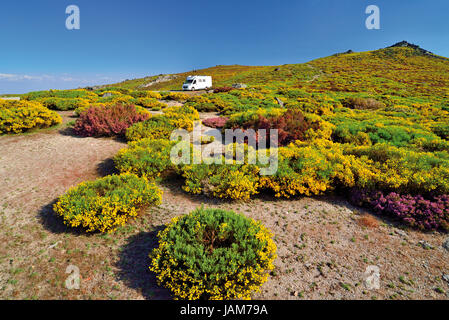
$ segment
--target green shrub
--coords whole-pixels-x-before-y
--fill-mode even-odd
[[[194,108],[186,106],[179,107],[169,107],[164,109],[162,115],[157,115],[146,121],[134,125],[127,130],[126,137],[128,141],[136,141],[144,138],[161,139],[168,139],[173,131],[177,129],[185,129],[189,131],[193,131],[193,121],[199,120],[199,114]]]
[[[170,159],[170,153],[171,147],[176,143],[165,139],[154,140],[151,138],[141,139],[141,140],[129,143],[129,147],[121,150],[119,152],[114,159],[115,167],[122,173],[131,173],[150,178],[157,178],[170,170],[174,170],[175,168]]]
[[[57,90],[41,91],[31,92],[23,95],[22,98],[24,100],[35,100],[43,98],[51,98],[49,97],[64,99],[74,99],[81,98],[89,100],[95,100],[98,96],[96,93],[82,89],[77,89],[75,90]]]
[[[274,269],[273,262],[276,257],[276,246],[272,239],[272,233],[261,224],[240,214],[218,209],[206,209],[200,208],[184,216],[174,218],[167,228],[159,233],[159,246],[150,253],[151,263],[150,270],[156,273],[159,284],[167,287],[174,294],[175,298],[192,300],[199,299],[215,300],[234,299],[250,299],[252,293],[258,291],[260,287],[267,279],[269,270]]]
[[[137,99],[136,99],[129,95],[111,95],[113,96],[106,97],[102,97],[97,99],[96,101],[97,103],[112,104],[137,104]]]
[[[129,141],[135,141],[146,138],[155,139],[169,139],[172,132],[176,129],[169,119],[163,116],[157,115],[148,120],[135,124],[126,130],[126,139]]]
[[[432,131],[437,135],[443,139],[448,140],[449,140],[449,124],[447,123],[437,123],[439,124],[435,124],[432,128]]]
[[[162,100],[173,100],[183,102],[187,100],[190,96],[188,94],[180,92],[165,92],[161,93]]]
[[[259,169],[257,166],[248,164],[210,164],[210,165],[204,163],[200,164],[185,165],[180,167],[180,171],[185,180],[185,184],[183,187],[184,191],[194,194],[204,194],[209,196],[223,199],[238,200],[248,200],[252,196],[258,193],[259,179]]]
[[[163,103],[162,103],[157,100],[153,98],[137,98],[136,104],[145,108],[148,108],[154,110],[160,110],[166,107],[167,107],[167,105]]]
[[[378,109],[385,108],[385,104],[372,98],[355,98],[351,97],[345,99],[341,102],[343,106],[348,108],[362,110],[374,110]]]
[[[10,101],[0,100],[0,134],[15,133],[20,133],[39,128],[47,128],[62,122],[62,118],[57,113],[46,108],[37,102],[31,101]]]
[[[65,195],[61,196],[53,207],[56,214],[63,217],[65,224],[72,227],[82,227],[88,232],[98,231],[101,232],[111,232],[120,226],[123,226],[130,219],[137,216],[141,208],[155,204],[160,204],[162,193],[156,185],[145,178],[140,178],[132,174],[123,174],[121,175],[112,175],[94,181],[84,182],[75,187],[70,189]]]
[[[158,99],[158,100],[162,99],[162,95],[160,93],[151,91],[133,91],[128,94],[132,96],[135,98],[147,98]]]
[[[120,87],[106,87],[94,91],[97,95],[102,96],[105,92],[112,91],[118,92],[124,95],[129,95],[133,92],[132,90]]]
[[[84,109],[88,107],[90,103],[89,104],[89,100],[81,98],[73,98],[69,99],[52,97],[47,97],[49,98],[42,98],[35,100],[41,103],[46,107],[50,109],[63,111],[79,109]]]
[[[274,108],[272,109],[259,109],[253,110],[246,112],[241,112],[235,113],[231,115],[226,123],[225,128],[241,128],[244,124],[252,122],[257,122],[260,117],[264,117],[269,118],[281,116],[287,110],[279,108]]]
[[[358,178],[357,186],[361,188],[377,189],[385,191],[395,191],[403,193],[416,194],[445,194],[449,193],[449,155],[446,151],[442,152],[419,152],[396,147],[385,144],[378,144],[371,146],[345,146],[344,151],[345,155],[352,155],[358,157],[363,166],[360,170],[368,176],[364,179]]]

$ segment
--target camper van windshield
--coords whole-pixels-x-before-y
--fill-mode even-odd
[[[193,80],[192,80],[186,80],[186,82],[184,83],[189,84],[193,82]]]

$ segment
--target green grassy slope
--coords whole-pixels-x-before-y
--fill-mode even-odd
[[[194,74],[211,75],[214,80],[214,86],[218,87],[240,82],[250,85],[264,85],[270,87],[290,87],[322,92],[338,92],[392,95],[406,97],[412,96],[426,98],[431,97],[445,99],[449,99],[449,59],[430,54],[419,48],[410,46],[401,47],[391,47],[374,51],[334,55],[329,57],[319,59],[303,64],[294,64],[279,66],[252,67],[235,65],[231,66],[218,66],[192,72],[179,73],[176,79],[166,82],[158,83],[146,88],[148,90],[178,90],[187,75]],[[157,76],[127,81],[109,86],[114,87],[124,87],[130,89],[136,89],[140,86],[156,79]]]

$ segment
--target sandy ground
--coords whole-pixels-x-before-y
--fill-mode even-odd
[[[160,185],[164,191],[162,206],[149,209],[125,227],[112,234],[104,235],[87,235],[79,231],[66,228],[51,210],[52,203],[71,186],[113,172],[111,158],[126,144],[112,139],[79,138],[72,136],[64,124],[59,128],[23,135],[0,137],[0,245],[0,298],[7,299],[166,299],[171,297],[165,289],[158,286],[148,268],[149,263],[148,254],[157,244],[156,233],[175,216],[187,213],[201,205],[235,210],[262,222],[273,231],[278,249],[275,270],[254,298],[259,299],[449,299],[449,284],[441,278],[449,272],[449,252],[441,246],[448,235],[437,233],[426,233],[401,229],[391,221],[369,218],[366,224],[364,213],[338,197],[300,198],[289,200],[277,200],[268,195],[261,195],[246,203],[231,203],[208,199],[202,196],[190,196],[181,191],[182,180],[174,179]],[[67,289],[65,284],[68,266],[75,266],[80,269],[81,283],[79,290]],[[380,289],[374,289],[365,287],[365,272],[369,266],[376,266],[380,273]],[[62,113],[65,123],[71,120],[70,112]],[[425,249],[420,241],[425,241],[429,248]]]

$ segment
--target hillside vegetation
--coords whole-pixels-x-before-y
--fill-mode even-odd
[[[38,298],[56,297],[62,299],[129,298],[126,292],[133,291],[139,297],[159,298],[164,296],[162,285],[177,299],[248,299],[254,296],[265,298],[368,298],[387,297],[414,298],[445,297],[440,278],[448,266],[444,251],[436,245],[449,230],[449,59],[437,56],[416,46],[403,42],[388,48],[358,54],[350,51],[302,64],[257,67],[239,66],[218,66],[195,72],[214,77],[214,90],[192,94],[178,91],[188,72],[174,75],[157,75],[102,87],[32,92],[22,95],[20,101],[0,101],[0,135],[27,134],[21,137],[1,137],[1,170],[4,174],[2,215],[4,242],[0,255],[2,267],[0,296]],[[266,140],[278,156],[268,166],[260,157],[268,146],[259,146],[258,156],[250,153],[242,163],[217,155],[218,161],[192,161],[199,151],[189,140],[179,143],[169,138],[177,128],[192,132],[197,120],[207,127],[244,130],[253,141]],[[383,289],[366,294],[360,276],[369,265],[382,265]],[[62,285],[68,262],[82,271],[82,290],[68,290]],[[198,146],[216,146],[237,156],[238,142],[224,145],[219,136],[209,137],[205,130]],[[66,128],[34,134],[28,132],[58,125]],[[365,211],[393,220],[398,223],[381,223]],[[428,233],[397,230],[402,224]],[[186,161],[176,162],[172,157],[180,152]],[[366,210],[354,210],[341,197]],[[273,129],[278,130],[278,140],[269,136]],[[274,162],[276,168],[267,175],[263,174]],[[243,143],[239,146],[250,152],[252,146]],[[206,201],[210,207],[193,209]],[[204,197],[226,200],[205,201]],[[93,177],[98,179],[73,185]],[[235,83],[247,84],[237,89]]]
[[[449,191],[449,60],[403,41],[393,46],[375,51],[356,53],[350,51],[302,64],[264,67],[219,66],[197,72],[214,77],[215,92],[193,97],[184,97],[185,106],[200,111],[215,111],[226,117],[214,119],[208,123],[221,123],[226,128],[259,129],[278,129],[280,133],[279,168],[274,176],[260,177],[261,165],[191,165],[172,168],[185,178],[184,190],[193,194],[204,193],[214,197],[245,200],[263,191],[271,192],[275,197],[291,197],[299,195],[318,195],[331,191],[343,191],[356,204],[371,207],[380,214],[391,215],[412,226],[423,229],[449,229],[449,203],[446,196]],[[135,158],[135,168],[145,168],[142,173],[154,171],[140,161],[144,155],[146,164],[159,162],[151,155],[154,148],[161,148],[168,135],[154,135],[161,130],[149,120],[130,129],[130,133],[139,131],[140,137],[156,137],[163,140],[142,142],[138,150],[131,149],[126,157]],[[188,72],[173,80],[150,85],[146,89],[157,90],[178,89]],[[242,90],[231,90],[232,83],[245,83],[249,88]]]
[[[177,174],[186,180],[183,188],[186,192],[233,200],[246,200],[262,192],[285,198],[301,195],[319,195],[331,192],[343,192],[355,203],[373,208],[380,213],[396,217],[409,225],[423,229],[449,229],[449,108],[449,60],[407,43],[403,42],[388,48],[368,52],[356,53],[350,51],[306,63],[273,67],[218,66],[196,72],[214,77],[215,91],[193,96],[168,90],[178,89],[188,73],[132,80],[95,90],[49,91],[27,93],[23,98],[56,110],[74,109],[81,116],[76,123],[76,128],[87,128],[89,132],[107,132],[112,135],[118,132],[130,141],[130,148],[118,155],[115,160],[118,170],[125,174],[132,173],[150,179],[165,177],[169,172]],[[168,158],[172,144],[168,143],[171,132],[178,127],[192,131],[192,121],[199,119],[198,112],[217,112],[222,116],[205,122],[221,128],[248,129],[277,129],[279,133],[279,166],[275,174],[270,176],[261,176],[262,164],[213,164],[173,165]],[[132,117],[124,119],[111,119],[112,109],[129,110]],[[145,109],[162,110],[161,114],[148,119],[143,116]],[[183,106],[167,107],[166,100],[177,100]],[[244,89],[232,89],[232,83],[244,83],[249,86]],[[119,105],[132,105],[136,107],[124,108]],[[414,201],[420,205],[410,205]]]
[[[251,85],[266,85],[270,87],[290,87],[307,89],[322,92],[340,92],[390,95],[404,97],[419,97],[443,100],[449,97],[449,59],[426,53],[422,49],[409,46],[390,47],[374,51],[357,53],[339,54],[315,60],[305,64],[290,64],[279,66],[252,67],[244,66],[218,66],[210,68],[177,74],[178,78],[167,82],[157,83],[145,89],[162,91],[167,90],[179,90],[187,75],[195,74],[208,75],[212,76],[216,87],[226,86],[234,83],[241,82]],[[121,87],[129,89],[138,89],[143,85],[155,80],[156,76],[146,78],[131,80],[111,85],[109,87]]]

